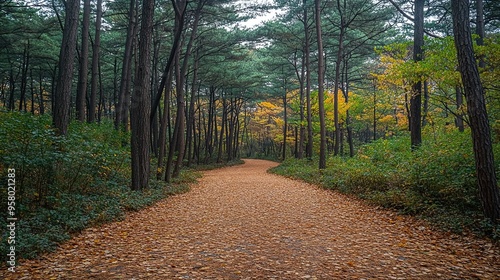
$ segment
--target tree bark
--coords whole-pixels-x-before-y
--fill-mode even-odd
[[[306,156],[308,158],[312,158],[313,150],[313,137],[311,101],[311,73],[310,68],[311,70],[310,63],[310,38],[308,20],[307,1],[303,0],[304,12],[304,17],[305,47],[305,55],[306,83],[306,96],[307,118],[307,135]]]
[[[456,125],[460,132],[463,132],[465,129],[464,124],[464,120],[462,112],[463,100],[463,94],[461,86],[456,86],[455,92],[456,94],[456,106],[457,110],[456,119],[455,118]]]
[[[39,103],[40,115],[43,115],[45,112],[45,108],[43,96],[44,90],[42,80],[43,82],[42,71],[40,66],[39,73]],[[5,104],[4,105],[5,107]]]
[[[283,145],[282,156],[282,160],[285,160],[286,158],[287,137],[288,124],[287,111],[288,104],[287,99],[287,88],[286,77],[284,80],[284,92],[283,99],[284,117],[283,136]]]
[[[66,13],[65,22],[59,58],[59,67],[58,80],[54,96],[53,119],[53,123],[59,135],[66,135],[69,123],[69,114],[71,98],[71,93],[74,61],[76,49],[80,4],[80,0],[67,0],[66,5]]]
[[[480,46],[484,45],[485,30],[484,9],[484,1],[482,0],[476,0],[476,35],[477,33],[478,37],[476,40],[478,46]],[[483,68],[486,66],[483,55],[479,59],[479,67]]]
[[[412,150],[420,146],[422,141],[421,136],[421,120],[422,122],[421,112],[422,100],[421,102],[422,92],[422,81],[416,81],[412,87],[412,94],[410,98],[410,121],[411,143]],[[414,30],[414,40],[413,59],[415,63],[421,61],[423,57],[423,51],[422,49],[424,41],[424,29],[423,31],[424,23],[424,0],[415,0]]]
[[[140,32],[139,55],[139,62],[137,66],[134,90],[131,106],[131,146],[132,168],[132,190],[140,190],[149,187],[150,165],[150,122],[149,118],[151,114],[150,89],[150,84],[149,79],[151,78],[150,59],[150,54],[152,42],[153,19],[154,11],[154,0],[143,0],[141,28]]]
[[[133,48],[135,39],[136,29],[136,0],[130,0],[129,7],[129,11],[128,15],[129,19],[127,30],[127,35],[125,45],[125,49],[123,58],[122,67],[121,77],[118,96],[118,101],[116,110],[115,121],[115,129],[119,129],[121,124],[126,131],[128,127],[128,115],[129,107],[128,109],[129,100],[128,102],[131,82],[131,72],[132,64]]]
[[[187,45],[181,70],[178,77],[177,84],[177,91],[178,117],[180,128],[178,136],[179,153],[173,173],[174,178],[179,176],[183,161],[185,152],[186,140],[185,128],[186,126],[186,103],[185,98],[186,92],[184,88],[188,67],[188,63],[192,52],[192,48],[196,37],[199,20],[203,6],[206,1],[199,1],[196,9],[195,16],[192,27],[191,34],[189,41]],[[181,4],[184,6],[182,12],[184,15],[186,11],[187,1]]]
[[[24,111],[27,112],[26,95],[27,89],[28,73],[30,57],[30,44],[29,40],[28,40],[24,47],[23,56],[23,61],[21,67],[21,79],[20,94],[19,111],[22,111],[24,105]]]
[[[474,54],[470,28],[469,23],[469,0],[451,0],[453,23],[453,28],[458,60],[467,104],[467,109],[472,135],[476,167],[476,174],[478,181],[479,193],[484,215],[494,223],[500,222],[500,197],[495,170],[494,158],[492,146],[491,135],[484,96],[485,92],[480,79],[478,68]]]
[[[90,0],[84,0],[83,23],[82,28],[82,32],[81,53],[80,60],[79,77],[77,90],[76,101],[76,109],[77,119],[81,122],[85,122],[85,108],[87,87],[88,75],[88,67],[89,45],[89,38],[90,16]]]
[[[184,24],[185,12],[187,5],[187,0],[183,1],[178,1],[184,3],[177,3],[176,0],[171,0],[173,6],[175,11],[176,22],[180,24],[176,28],[176,30],[169,57],[162,76],[156,97],[153,101],[152,110],[152,114],[150,117],[151,122],[156,114],[156,109],[159,105],[164,88],[167,80],[168,72],[172,71],[175,58],[177,51],[180,46],[182,40],[181,36],[184,29]],[[179,5],[182,4],[182,6]]]
[[[321,13],[320,0],[315,0],[315,17],[317,38],[318,52],[318,99],[319,107],[320,129],[320,144],[319,167],[320,170],[326,168],[326,127],[325,120],[324,97],[324,73],[325,71],[324,62],[323,43],[322,38],[321,17]]]
[[[92,52],[92,59],[91,82],[91,89],[89,102],[88,115],[88,122],[90,123],[95,122],[96,117],[97,95],[98,88],[99,70],[99,57],[100,47],[100,35],[102,12],[102,0],[97,0],[97,7],[95,29],[95,37]]]

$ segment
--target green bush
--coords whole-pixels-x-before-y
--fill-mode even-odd
[[[296,178],[344,193],[358,196],[375,204],[396,209],[404,213],[420,216],[446,229],[460,231],[465,228],[474,229],[480,232],[491,232],[490,236],[498,236],[498,231],[482,222],[482,211],[478,195],[474,161],[470,133],[454,131],[426,133],[421,148],[411,152],[409,136],[402,136],[389,139],[381,139],[361,147],[354,158],[331,157],[327,163],[327,169],[320,172],[316,163],[311,161],[290,159],[273,169],[273,172],[290,177]],[[500,144],[495,144],[496,155],[500,155]]]
[[[36,117],[26,113],[0,112],[0,175],[5,179],[8,168],[16,168],[16,216],[19,220],[17,224],[16,249],[18,256],[24,258],[32,258],[43,252],[54,250],[61,241],[68,239],[70,235],[92,225],[122,219],[126,211],[142,209],[167,196],[189,190],[188,184],[200,176],[194,172],[183,172],[175,184],[166,186],[164,182],[152,180],[150,188],[142,192],[131,191],[129,187],[130,177],[130,148],[127,144],[130,138],[128,134],[114,130],[111,121],[99,124],[71,123],[67,137],[57,137],[52,129],[50,116]],[[7,211],[0,211],[0,227],[6,228]],[[0,189],[1,205],[7,205],[7,189]],[[0,246],[0,254],[6,259],[7,246]],[[2,231],[0,242],[5,244],[8,232]]]

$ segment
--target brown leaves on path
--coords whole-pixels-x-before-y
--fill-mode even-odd
[[[24,261],[15,274],[1,270],[0,275],[7,279],[500,279],[500,251],[487,241],[432,231],[424,223],[369,206],[360,201],[303,183],[266,173],[275,163],[259,160],[246,160],[243,165],[204,172],[203,178],[188,193],[169,198],[145,210],[130,214],[124,221],[88,229],[64,244],[54,253],[45,255],[39,260]]]

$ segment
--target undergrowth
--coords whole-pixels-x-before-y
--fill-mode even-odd
[[[402,136],[389,139],[381,139],[361,147],[353,158],[337,157],[330,157],[327,162],[327,168],[319,172],[317,161],[290,159],[273,169],[272,172],[313,183],[329,189],[333,189],[345,194],[354,195],[377,205],[397,210],[402,213],[417,216],[429,221],[439,228],[456,232],[470,231],[500,240],[500,228],[492,225],[483,218],[476,180],[473,154],[470,134],[451,131],[427,135],[421,147],[416,152],[411,152],[409,137]],[[500,144],[495,144],[496,155],[500,156]]]
[[[6,181],[8,168],[14,168],[16,176],[15,215],[17,219],[15,245],[17,258],[34,258],[43,253],[55,250],[58,244],[84,228],[122,219],[127,211],[138,211],[170,195],[189,191],[189,183],[194,182],[201,174],[195,170],[182,170],[181,175],[170,184],[160,181],[152,180],[149,188],[141,192],[131,191],[129,185],[131,180],[129,134],[114,130],[111,121],[99,124],[71,123],[67,137],[58,137],[51,127],[51,119],[47,116],[35,117],[29,114],[0,112],[0,176]],[[5,261],[8,253],[6,223],[8,215],[6,210],[7,202],[7,188],[2,188],[0,192],[1,204],[4,211],[0,211],[1,241],[0,254]]]

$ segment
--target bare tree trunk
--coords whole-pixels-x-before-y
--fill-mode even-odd
[[[456,118],[455,123],[456,121],[456,125],[460,132],[463,132],[465,129],[464,125],[464,121],[462,112],[463,100],[463,94],[461,86],[456,86],[456,105],[457,111]]]
[[[421,136],[421,128],[422,122],[421,111],[422,101],[421,103],[422,91],[422,82],[417,80],[412,87],[412,94],[410,100],[410,120],[411,142],[412,150],[420,146],[422,141]],[[425,0],[415,0],[414,30],[414,49],[413,60],[417,62],[421,61],[423,57],[423,51],[422,49],[424,41],[424,8]]]
[[[188,0],[171,0],[173,6],[175,11],[176,25],[176,30],[169,57],[162,76],[156,97],[153,101],[152,106],[153,110],[150,118],[151,122],[156,112],[156,108],[157,108],[160,102],[161,98],[167,79],[168,72],[172,71],[172,67],[175,59],[175,55],[177,54],[178,48],[180,48],[182,39],[181,36],[184,29],[184,25],[185,11],[187,6]]]
[[[136,0],[130,0],[129,7],[129,11],[128,16],[129,18],[127,30],[127,36],[125,44],[125,49],[123,58],[120,84],[118,96],[118,101],[116,110],[115,121],[115,129],[119,129],[121,124],[126,131],[129,124],[127,124],[128,107],[129,101],[128,103],[131,80],[132,58],[133,52],[133,48],[135,39],[136,27]]]
[[[451,0],[454,36],[459,65],[467,103],[467,109],[472,135],[476,167],[476,174],[478,181],[479,193],[485,217],[489,219],[494,223],[500,222],[500,195],[495,172],[495,167],[490,128],[489,124],[484,95],[485,93],[480,78],[478,68],[474,54],[470,28],[469,23],[469,0]]]
[[[159,144],[159,149],[157,175],[157,179],[163,177],[164,164],[164,160],[166,152],[167,134],[167,128],[170,116],[169,111],[171,92],[172,77],[173,73],[168,74],[167,82],[165,90],[166,91],[164,99],[164,105],[162,117],[160,121]],[[170,142],[170,138],[167,140]]]
[[[288,104],[287,103],[287,87],[286,78],[284,78],[284,92],[283,99],[284,117],[283,136],[283,145],[282,156],[282,160],[285,160],[286,158],[287,137],[288,124],[287,111]]]
[[[423,108],[422,123],[422,127],[426,126],[428,122],[427,119],[429,108],[429,97],[430,99],[429,93],[429,89],[428,82],[426,81],[424,81],[423,85],[424,97]]]
[[[306,149],[306,155],[308,158],[312,158],[313,150],[313,137],[311,101],[311,73],[310,68],[311,70],[310,63],[310,38],[308,21],[307,2],[306,0],[303,0],[304,14],[304,21],[305,43],[305,56],[306,78],[306,96],[307,118],[307,124],[308,122],[307,130],[308,138]]]
[[[24,105],[24,109],[25,113],[27,111],[26,96],[27,88],[28,72],[30,56],[30,44],[29,39],[28,41],[24,48],[23,55],[23,61],[21,67],[21,79],[20,94],[19,111],[22,111]]]
[[[324,57],[322,36],[321,21],[321,13],[320,0],[315,0],[315,17],[317,38],[318,52],[318,99],[319,107],[320,129],[320,148],[319,169],[326,169],[326,127],[325,120],[324,97],[324,73],[325,69],[324,64]]]
[[[196,37],[199,20],[203,6],[206,1],[199,1],[196,9],[195,16],[192,27],[191,34],[189,41],[187,45],[183,63],[181,70],[178,77],[177,84],[177,93],[178,115],[178,119],[180,122],[179,137],[178,141],[179,149],[178,157],[176,163],[173,173],[173,178],[178,177],[183,161],[185,152],[186,140],[185,135],[186,119],[185,121],[186,105],[185,96],[186,92],[184,88],[187,72],[189,59],[191,55],[193,45]],[[187,4],[187,0],[184,4],[184,14]]]
[[[377,138],[377,91],[376,86],[374,83],[373,101],[373,140],[374,142]]]
[[[143,0],[141,27],[140,33],[139,54],[139,62],[137,66],[134,90],[131,106],[131,147],[132,169],[132,190],[140,190],[149,187],[150,165],[150,122],[149,118],[151,114],[150,87],[151,70],[150,63],[150,56],[152,41],[153,20],[154,10],[154,0]]]
[[[35,112],[35,94],[34,81],[33,72],[31,68],[30,71],[30,82],[31,100],[31,106],[30,111],[34,116]]]
[[[351,124],[351,120],[350,113],[349,109],[347,110],[346,111],[346,121],[347,139],[349,147],[349,156],[352,157],[354,156],[354,149],[353,136]],[[344,75],[345,86],[345,90],[343,90],[345,99],[345,103],[348,104],[349,102],[349,86],[348,65],[348,59],[347,56],[344,60]]]
[[[298,130],[296,137],[296,156],[298,159],[302,159],[304,154],[304,150],[305,128],[304,124],[305,116],[305,110],[304,94],[305,88],[304,90],[305,78],[305,55],[303,55],[302,63],[301,67],[300,86],[300,102],[299,100],[300,108],[300,127]],[[297,142],[297,138],[298,136],[298,140]]]
[[[69,114],[71,98],[71,94],[73,71],[74,61],[76,49],[80,2],[79,0],[66,0],[66,15],[61,47],[59,58],[59,69],[58,80],[54,96],[53,119],[53,123],[59,135],[66,135],[69,123]]]
[[[90,99],[88,111],[88,122],[95,122],[96,114],[97,97],[99,68],[98,70],[99,63],[100,41],[100,33],[102,13],[102,0],[97,0],[97,7],[95,29],[95,36],[92,53],[92,59],[91,82],[91,86]]]
[[[217,162],[218,163],[222,162],[223,146],[224,129],[226,125],[227,117],[227,107],[226,100],[223,96],[222,98],[223,110],[222,114],[221,123],[221,127],[218,145],[218,149]],[[217,127],[216,124],[215,127]]]
[[[40,66],[39,81],[39,101],[40,115],[43,115],[45,112],[45,108],[43,96],[44,90],[42,82],[43,80],[41,67]],[[4,105],[5,107],[5,104]]]
[[[215,114],[215,110],[216,104],[215,95],[216,89],[212,86],[209,90],[209,96],[208,121],[207,128],[205,138],[205,161],[207,164],[213,154],[213,148],[214,130],[214,126],[216,130],[216,126],[214,123],[216,118]],[[216,131],[215,134],[216,136]]]
[[[80,60],[79,77],[77,90],[76,101],[76,109],[77,119],[81,122],[85,122],[85,104],[87,88],[88,74],[88,67],[89,45],[89,38],[90,16],[90,0],[84,0],[83,23],[82,30],[82,34],[81,53]]]
[[[165,182],[171,182],[172,176],[172,166],[174,155],[178,147],[179,133],[184,133],[179,131],[180,126],[179,125],[179,114],[184,114],[179,112],[179,107],[177,110],[174,128],[173,134],[171,138],[170,137],[169,148],[166,164],[165,171]],[[180,51],[181,50],[177,49],[177,53],[174,59],[175,64],[173,69],[177,80],[178,82],[178,78],[180,71],[180,65],[179,67],[180,61]]]
[[[182,163],[184,155],[185,141],[185,107],[184,86],[184,82],[183,73],[182,69],[176,69],[176,84],[177,106],[176,123],[175,123],[177,135],[174,134],[174,138],[177,138],[176,142],[177,150],[177,157],[173,172],[172,177],[175,178],[179,176]],[[180,60],[178,60],[176,64],[180,64]],[[180,59],[180,49],[178,56]]]
[[[485,30],[484,9],[484,1],[482,0],[476,0],[476,35],[477,33],[478,37],[476,40],[478,46],[480,46],[484,45]],[[483,55],[479,59],[479,67],[483,68],[486,66]]]
[[[191,165],[193,157],[193,150],[195,150],[196,142],[195,139],[196,133],[195,122],[196,124],[195,114],[196,98],[198,90],[198,86],[197,82],[198,76],[197,77],[198,71],[198,60],[195,56],[195,63],[193,67],[193,73],[192,84],[189,109],[187,124],[187,135],[186,137],[188,142],[187,144],[188,150],[188,154],[187,156],[188,160],[187,164],[188,168]]]

